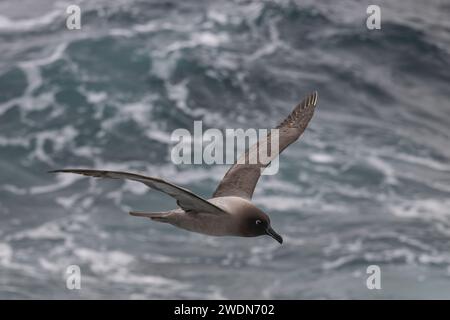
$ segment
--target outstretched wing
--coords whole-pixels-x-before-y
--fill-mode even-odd
[[[270,162],[265,164],[258,162],[252,164],[246,161],[241,160],[256,159],[260,148],[270,148],[270,132],[266,139],[259,141],[245,152],[237,163],[232,166],[225,175],[214,193],[213,197],[231,196],[236,196],[251,199],[258,180],[261,174],[261,170],[267,166]],[[299,138],[306,128],[313,115],[317,102],[318,96],[317,92],[313,92],[297,105],[291,113],[277,128],[279,131],[279,153],[262,153],[270,156],[269,160],[271,161],[283,151],[288,146]]]
[[[177,200],[177,204],[185,211],[201,212],[217,214],[224,214],[225,212],[220,208],[188,190],[158,178],[150,177],[126,172],[80,169],[65,169],[50,171],[52,173],[72,173],[101,178],[122,179],[126,179],[140,182],[152,188],[167,194]]]

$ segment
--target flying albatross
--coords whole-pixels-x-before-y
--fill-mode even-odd
[[[72,173],[101,178],[126,179],[140,182],[151,188],[167,194],[175,199],[179,208],[164,212],[129,212],[134,216],[146,217],[156,221],[167,223],[186,230],[203,234],[215,236],[229,236],[252,237],[268,235],[282,244],[283,238],[271,228],[270,217],[252,203],[251,199],[262,170],[270,164],[242,162],[237,161],[227,172],[215,191],[211,199],[205,199],[184,188],[159,178],[146,176],[127,172],[83,169],[66,169],[50,171],[52,173]],[[279,134],[279,144],[278,153],[270,154],[269,160],[271,161],[288,146],[299,138],[306,128],[313,115],[317,101],[318,96],[317,92],[313,92],[297,105],[288,117],[277,127]],[[258,151],[259,142],[246,151],[242,157],[250,158],[255,156]]]

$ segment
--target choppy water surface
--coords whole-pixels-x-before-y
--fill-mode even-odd
[[[70,31],[65,28],[65,10],[70,1],[1,1],[0,6],[0,298],[364,298],[450,298],[450,21],[450,7],[446,1],[408,1],[396,4],[382,0],[382,31],[367,31],[365,24],[367,1],[289,1],[77,1],[82,10],[82,30]],[[206,237],[126,215],[127,210],[169,210],[175,203],[169,198],[137,184],[89,179],[70,175],[49,176],[46,170],[65,167],[83,167],[128,170],[163,177],[208,197],[228,167],[224,166],[174,166],[170,161],[170,133],[177,128],[192,128],[194,120],[203,120],[205,128],[267,128],[282,119],[305,93],[318,89],[320,106],[304,137],[283,154],[278,175],[261,178],[254,201],[272,216],[272,225],[286,238],[282,247],[268,237],[250,239]],[[63,277],[67,265],[78,264],[82,271],[82,291],[68,291]],[[382,290],[368,290],[365,286],[367,265],[380,265],[382,273]]]

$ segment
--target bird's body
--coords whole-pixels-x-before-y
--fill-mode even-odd
[[[242,232],[242,227],[243,223],[248,216],[254,214],[261,214],[262,211],[249,201],[243,198],[231,196],[232,197],[218,197],[207,200],[222,209],[225,213],[220,215],[204,212],[188,213],[181,209],[175,209],[167,212],[155,213],[131,212],[131,215],[138,216],[147,217],[157,221],[164,222],[189,231],[214,236],[245,236]]]
[[[176,199],[179,208],[165,212],[152,213],[140,212],[129,212],[134,216],[142,216],[153,220],[170,224],[179,228],[198,233],[214,236],[230,236],[253,237],[267,234],[282,244],[283,238],[272,229],[268,215],[258,208],[250,201],[257,183],[262,171],[270,163],[243,163],[238,161],[227,172],[214,193],[212,198],[205,199],[188,190],[161,179],[125,172],[83,169],[72,169],[56,170],[50,172],[67,172],[102,178],[119,179],[127,179],[143,183],[151,188],[165,193]],[[299,138],[312,118],[317,101],[317,93],[315,92],[302,101],[278,127],[279,131],[279,146],[278,153],[271,153],[270,162],[288,146]],[[256,156],[262,146],[259,140],[255,145],[248,149],[241,158],[248,159]]]

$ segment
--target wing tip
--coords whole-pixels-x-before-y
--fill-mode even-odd
[[[69,173],[81,175],[96,177],[106,177],[107,171],[96,170],[84,169],[58,169],[56,170],[51,170],[47,172],[50,173]]]
[[[315,107],[317,105],[318,97],[318,92],[319,91],[315,90],[307,96],[306,101],[307,101],[306,106],[310,106]]]
[[[60,173],[65,172],[65,169],[57,169],[55,170],[50,170],[46,172],[48,173]]]
[[[48,173],[77,173],[77,171],[83,171],[80,169],[58,169],[54,170],[50,170],[46,172]]]
[[[301,110],[305,110],[309,108],[315,108],[317,104],[318,98],[318,93],[317,91],[313,91],[304,97],[299,104],[298,107]]]

